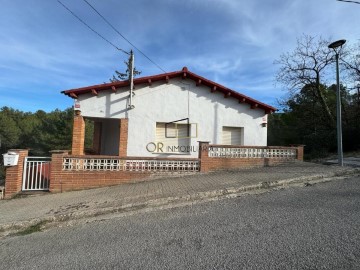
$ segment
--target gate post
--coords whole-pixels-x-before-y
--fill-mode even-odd
[[[11,149],[8,151],[14,152],[19,155],[18,164],[14,166],[8,167],[6,167],[5,186],[5,194],[4,198],[7,199],[11,198],[22,190],[23,170],[25,157],[29,156],[28,155],[29,150],[21,149]]]

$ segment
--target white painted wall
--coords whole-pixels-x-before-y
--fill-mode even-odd
[[[194,80],[177,78],[170,80],[168,85],[164,81],[153,83],[152,86],[145,85],[136,85],[135,94],[133,101],[135,108],[131,110],[127,109],[129,93],[128,88],[119,89],[116,93],[110,91],[100,91],[97,97],[92,94],[80,95],[78,99],[83,117],[108,118],[129,118],[128,135],[128,156],[174,156],[170,155],[149,153],[146,149],[147,143],[155,141],[156,129],[156,122],[169,122],[189,117],[191,123],[198,123],[198,138],[191,138],[191,146],[198,147],[198,141],[208,141],[215,144],[221,144],[222,126],[244,127],[244,145],[253,146],[267,146],[267,128],[261,125],[265,113],[263,109],[250,109],[250,105],[239,103],[237,99],[231,98],[226,98],[219,92],[211,93],[210,88],[203,86],[196,87]],[[112,146],[102,146],[108,149],[115,146],[109,141],[114,137],[106,135],[107,129],[103,127],[103,143],[112,144]],[[193,151],[191,157],[197,157],[198,153]]]

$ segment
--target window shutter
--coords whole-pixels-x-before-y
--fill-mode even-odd
[[[222,144],[227,145],[241,145],[242,143],[242,128],[238,127],[223,127],[222,134]]]
[[[188,132],[188,124],[176,124],[172,123],[170,124],[160,123],[156,123],[156,142],[161,142],[163,145],[163,153],[169,152],[169,153],[173,152],[178,153],[188,153],[183,151],[189,148],[181,148],[181,152],[179,148],[175,149],[178,145],[179,147],[183,146],[188,147],[190,144],[190,140]]]
[[[183,146],[181,150],[186,153],[188,152],[190,144],[190,127],[186,124],[178,124],[176,125],[177,129],[177,132],[178,142],[177,142],[180,147]]]

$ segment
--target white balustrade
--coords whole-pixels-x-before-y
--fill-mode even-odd
[[[63,170],[68,171],[128,171],[151,172],[194,172],[199,171],[199,161],[195,160],[147,160],[127,159],[105,158],[85,158],[63,157]]]
[[[209,157],[232,158],[273,158],[292,159],[296,159],[296,149],[290,148],[248,148],[242,147],[236,148],[232,147],[210,146],[209,149]]]

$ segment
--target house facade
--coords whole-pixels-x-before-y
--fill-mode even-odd
[[[75,105],[76,116],[74,122],[72,154],[85,155],[84,145],[85,118],[94,122],[94,129],[92,154],[115,156],[168,157],[187,157],[192,158],[198,156],[198,141],[206,141],[212,144],[228,145],[267,146],[267,115],[275,111],[275,108],[253,99],[191,72],[185,67],[179,71],[134,79],[134,90],[130,96],[130,86],[128,81],[123,81],[67,90],[62,92],[76,100]]]

